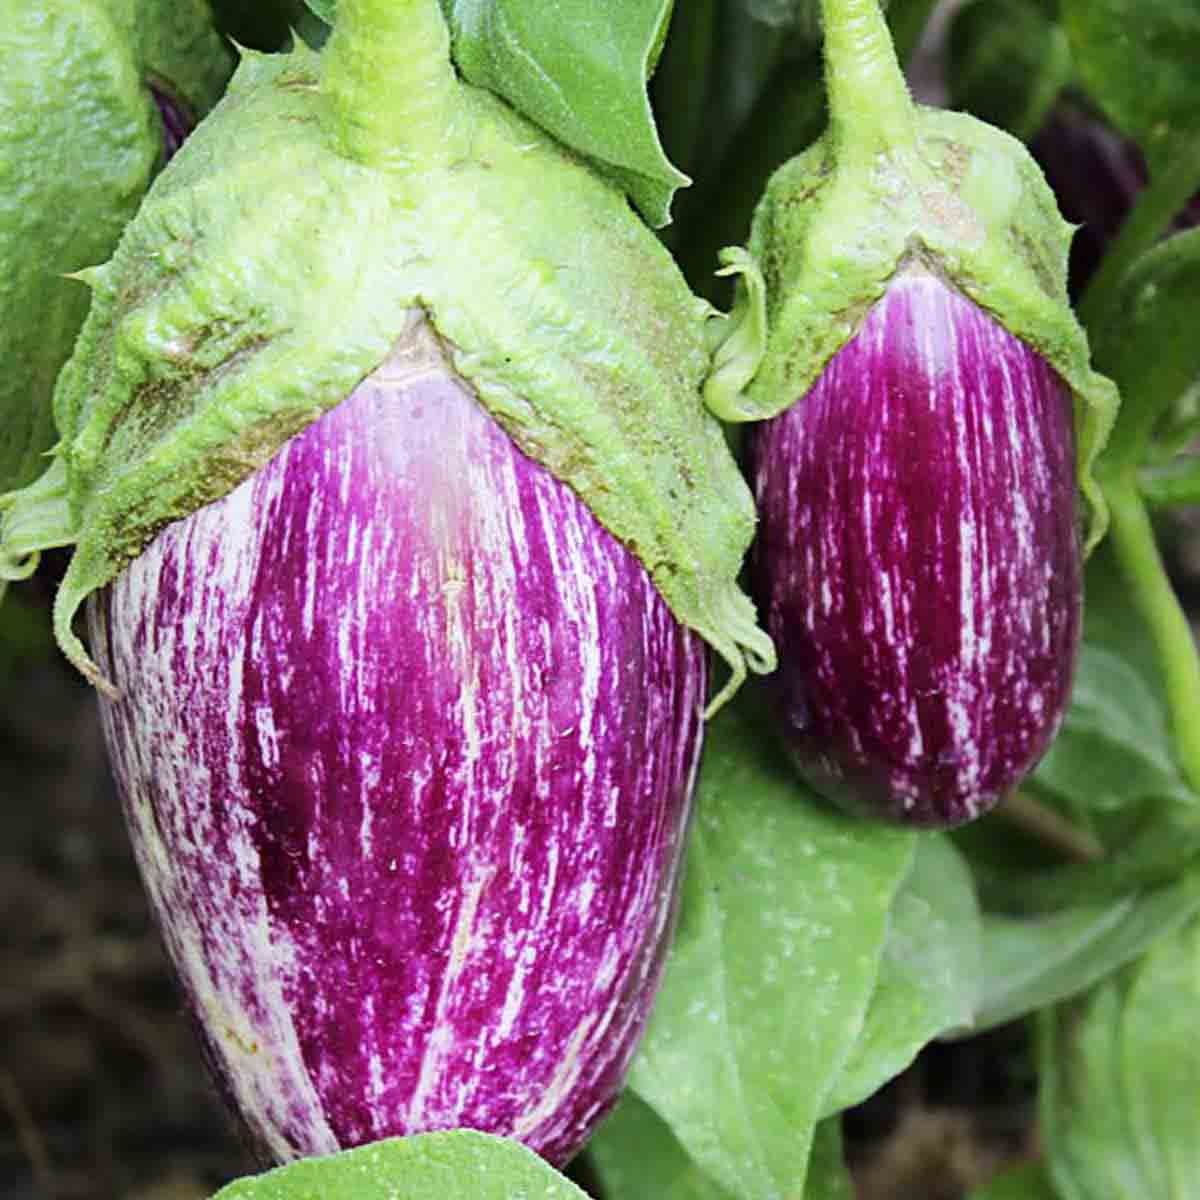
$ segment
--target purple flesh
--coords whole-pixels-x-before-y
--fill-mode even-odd
[[[465,1126],[517,1138],[558,1164],[580,1148],[616,1096],[647,1018],[667,946],[701,737],[706,669],[702,642],[676,623],[642,567],[549,472],[522,455],[421,336],[419,353],[409,344],[230,496],[169,527],[90,607],[92,644],[123,699],[102,702],[105,733],[141,871],[169,950],[202,1029],[215,1076],[262,1154],[280,1162],[394,1135]]]
[[[158,109],[162,126],[164,161],[169,161],[178,150],[194,127],[195,122],[183,104],[172,96],[163,86],[153,81],[148,81],[147,85]]]
[[[916,826],[951,826],[981,815],[1022,779],[1049,746],[1068,701],[1080,629],[1081,561],[1076,519],[1073,423],[1069,392],[1046,362],[967,299],[928,273],[913,269],[900,274],[803,400],[755,430],[752,450],[760,526],[752,558],[753,587],[781,659],[776,681],[784,740],[815,788],[852,810]]]

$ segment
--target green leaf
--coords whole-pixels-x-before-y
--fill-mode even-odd
[[[935,1036],[972,1024],[978,999],[981,958],[979,909],[970,872],[960,853],[946,837],[934,833],[921,836],[912,870],[894,899],[877,985],[869,1007],[864,1030],[823,1110],[829,1115],[862,1101],[909,1065],[921,1048]]]
[[[747,705],[726,710],[709,728],[699,787],[680,924],[648,1031],[630,1077],[630,1087],[664,1119],[687,1154],[720,1185],[737,1196],[765,1200],[797,1196],[803,1187],[813,1128],[854,1043],[861,1035],[885,940],[892,901],[911,864],[915,834],[846,817],[822,804],[800,783],[765,732],[766,722]]]
[[[519,1142],[469,1130],[453,1130],[385,1140],[325,1157],[304,1159],[261,1175],[238,1180],[221,1189],[212,1200],[524,1200],[586,1200],[586,1194]]]
[[[1081,1013],[1047,1014],[1042,1021],[1042,1117],[1051,1170],[1064,1195],[1081,1200],[1181,1200],[1194,1194],[1195,1181],[1200,1177],[1200,1143],[1194,1134],[1200,1106],[1200,1040],[1195,1037],[1195,1015],[1200,1006],[1200,925],[1193,921],[1158,940],[1145,957],[1091,992]]]
[[[1173,884],[1097,904],[1070,908],[1047,916],[1023,919],[987,913],[982,924],[982,997],[974,1031],[991,1028],[1066,999],[1087,989],[1143,952],[1156,938],[1167,934],[1200,911],[1200,875],[1192,872]]]
[[[603,1186],[604,1200],[751,1200],[756,1200],[753,1193],[744,1189],[733,1194],[718,1185],[687,1154],[660,1116],[634,1093],[628,1090],[589,1144],[588,1151]],[[803,1200],[853,1200],[853,1184],[843,1158],[840,1119],[821,1121],[814,1133]]]
[[[566,145],[589,158],[626,191],[648,222],[657,227],[668,223],[673,193],[689,181],[664,156],[645,87],[664,39],[672,0],[563,0],[551,6],[542,0],[441,0],[452,31],[454,60],[468,82],[491,89]]]
[[[1061,26],[1049,19],[1036,0],[976,0],[958,11],[952,21],[947,42],[947,77],[951,108],[963,109],[1027,141],[1038,131],[1060,90],[1071,80],[1072,68],[1070,49]]]
[[[1153,168],[1176,140],[1200,132],[1200,107],[1195,103],[1196,65],[1200,60],[1200,4],[1195,0],[1062,0],[1061,12],[1079,74],[1085,87],[1117,127],[1140,143]]]
[[[692,1200],[742,1200],[715,1183],[689,1156],[673,1135],[665,1121],[632,1091],[627,1091],[589,1143],[588,1151],[601,1181],[606,1200]]]

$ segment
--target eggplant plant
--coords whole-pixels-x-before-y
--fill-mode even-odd
[[[1189,1035],[1200,886],[1200,672],[1174,510],[1198,502],[1200,239],[1179,215],[1200,186],[1200,39],[1193,0],[974,0],[953,18],[933,0],[630,0],[306,0],[308,9],[215,7],[237,67],[226,84],[207,7],[174,23],[191,75],[146,51],[157,5],[105,5],[125,57],[84,72],[33,9],[80,30],[100,6],[26,6],[0,33],[23,80],[65,115],[0,144],[28,150],[19,197],[103,192],[70,174],[73,121],[94,110],[98,77],[125,76],[141,167],[112,228],[89,210],[76,229],[108,234],[61,258],[49,200],[0,207],[0,253],[42,274],[8,273],[14,313],[49,313],[50,278],[89,309],[49,367],[10,352],[7,438],[22,460],[0,495],[0,582],[21,590],[47,550],[71,554],[50,618],[60,649],[90,683],[140,876],[213,1081],[262,1172],[226,1183],[223,1200],[388,1196],[846,1200],[869,1153],[843,1121],[929,1049],[1019,1021],[1035,1051],[1039,1150],[1010,1174],[960,1180],[973,1197],[1182,1196],[1195,1186],[1189,1114],[1200,1104]],[[1044,132],[1068,105],[1145,157],[1089,236],[1096,270],[1067,289],[1074,177]],[[958,112],[931,103],[930,48]],[[125,160],[95,137],[95,173]]]

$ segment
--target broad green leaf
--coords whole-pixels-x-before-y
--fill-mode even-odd
[[[385,1140],[329,1156],[304,1159],[261,1175],[238,1180],[221,1189],[212,1200],[586,1200],[586,1194],[519,1142],[469,1130],[455,1130]]]
[[[627,1091],[589,1143],[588,1150],[599,1176],[607,1200],[740,1200],[742,1195],[732,1194],[719,1186],[689,1157],[661,1117],[632,1091]]]
[[[1166,935],[1200,911],[1200,875],[1192,871],[1175,883],[1144,892],[1120,896],[1106,903],[1075,907],[1037,918],[1019,918],[987,913],[982,923],[982,996],[974,1030],[991,1028],[1066,999],[1087,989],[1143,952],[1156,938]]]
[[[1062,0],[1061,12],[1079,74],[1086,89],[1120,130],[1139,142],[1154,166],[1157,158],[1180,139],[1200,132],[1200,107],[1196,103],[1196,67],[1200,60],[1200,0]]]
[[[1072,68],[1070,49],[1061,26],[1049,19],[1036,0],[975,0],[954,14],[947,41],[947,77],[951,108],[962,109],[1027,141],[1038,131],[1060,90],[1071,80]]]
[[[720,1187],[690,1159],[663,1120],[631,1091],[627,1091],[589,1144],[588,1151],[603,1186],[605,1200],[751,1200],[755,1199],[749,1191],[732,1193]],[[819,1124],[814,1133],[804,1200],[853,1200],[852,1181],[843,1159],[840,1120],[832,1119]]]
[[[441,0],[452,31],[455,63],[470,83],[489,88],[571,148],[589,158],[624,188],[648,222],[657,227],[668,223],[673,193],[689,181],[667,160],[659,141],[645,85],[665,38],[672,0],[562,0],[552,5],[542,0]]]
[[[1195,1019],[1200,1007],[1200,925],[1194,920],[1159,939],[1144,957],[1090,993],[1080,1013],[1061,1013],[1043,1017],[1043,1076],[1042,1113],[1051,1170],[1063,1193],[1081,1200],[1182,1200],[1195,1194],[1195,1183],[1200,1177],[1200,1140],[1195,1136],[1200,1110],[1200,1040],[1196,1036]]]
[[[930,834],[920,837],[912,870],[894,899],[878,980],[868,1010],[864,1029],[823,1109],[828,1115],[863,1101],[910,1064],[922,1047],[937,1035],[972,1024],[979,993],[981,957],[979,911],[971,875],[961,855],[944,835]]]
[[[884,945],[892,901],[911,864],[915,835],[844,816],[821,803],[800,783],[764,731],[767,722],[747,703],[724,711],[709,727],[678,932],[648,1031],[630,1077],[630,1087],[664,1119],[687,1154],[724,1189],[749,1200],[794,1200],[803,1187],[813,1128],[863,1025]]]
[[[968,1200],[1060,1200],[1058,1194],[1042,1163],[1030,1163],[1004,1173],[991,1180],[986,1186],[972,1191]]]

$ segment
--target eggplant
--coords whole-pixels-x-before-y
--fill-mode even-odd
[[[706,670],[703,641],[675,619],[644,567],[550,471],[522,454],[455,371],[424,317],[414,310],[389,357],[344,400],[286,443],[273,459],[224,497],[169,525],[88,607],[91,645],[120,699],[102,698],[103,727],[142,877],[217,1080],[262,1156],[279,1162],[406,1133],[464,1127],[515,1137],[558,1164],[578,1150],[615,1098],[648,1015],[668,942],[701,739]]]
[[[1068,703],[1081,626],[1081,552],[1077,518],[1073,418],[1069,389],[1044,359],[932,271],[910,264],[897,275],[853,338],[834,356],[807,395],[780,415],[751,428],[753,479],[761,523],[751,562],[755,595],[780,655],[775,680],[781,737],[801,769],[819,791],[854,810],[917,826],[947,827],[978,817],[1021,781],[1048,748]]]
[[[1088,340],[1069,304],[1065,274],[1071,235],[1044,177],[1020,141],[965,114],[925,108],[910,98],[878,0],[823,0],[829,126],[817,143],[775,171],[756,211],[748,246],[723,251],[724,272],[738,277],[734,309],[713,328],[713,364],[703,389],[709,409],[726,420],[766,423],[750,434],[760,521],[753,557],[754,589],[779,646],[776,692],[779,731],[801,771],[821,791],[856,812],[921,828],[953,826],[985,813],[1032,768],[1053,737],[1069,695],[1079,634],[1082,557],[1105,535],[1109,508],[1094,467],[1116,419],[1117,388],[1091,366]]]

